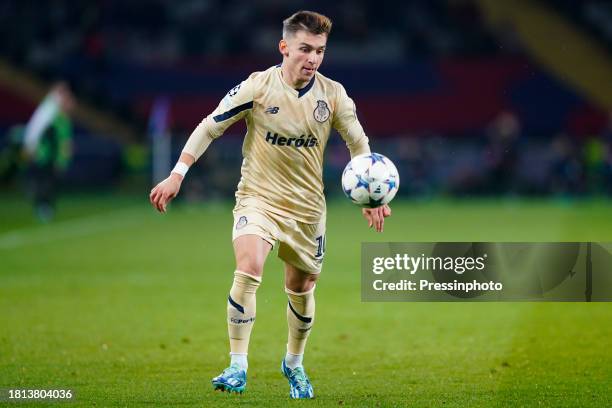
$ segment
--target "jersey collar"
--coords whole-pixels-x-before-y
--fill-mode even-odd
[[[298,90],[298,98],[299,98],[306,94],[313,86],[315,81],[316,75],[316,73],[314,74],[310,82],[304,87]]]
[[[306,94],[313,86],[315,82],[316,74],[315,72],[315,74],[306,86],[300,89],[294,89],[283,80],[281,70],[279,69],[278,71],[279,79],[284,85],[287,89],[291,90],[294,94],[297,93],[297,97],[300,98]],[[280,69],[281,65],[281,63],[275,66]]]

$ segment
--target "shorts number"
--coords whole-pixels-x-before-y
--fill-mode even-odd
[[[322,258],[325,252],[325,235],[321,235],[316,238],[317,244],[318,244],[317,251],[315,255],[315,258]]]

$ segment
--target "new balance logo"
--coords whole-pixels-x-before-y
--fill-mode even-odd
[[[266,142],[273,144],[271,145],[286,146],[295,146],[296,148],[300,148],[304,147],[311,148],[319,145],[319,141],[315,136],[311,135],[302,135],[299,137],[289,137],[281,136],[276,133],[267,132],[266,138]]]
[[[279,111],[279,107],[275,107],[275,106],[273,107],[268,107],[265,111],[265,113],[273,114],[277,114]]]

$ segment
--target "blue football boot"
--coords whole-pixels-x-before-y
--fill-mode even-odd
[[[218,376],[212,379],[212,384],[215,390],[240,393],[244,392],[246,385],[246,371],[236,364],[232,364],[227,368]]]
[[[284,358],[281,366],[281,370],[283,374],[288,380],[290,387],[290,397],[296,399],[305,399],[314,398],[314,391],[309,379],[305,372],[303,367],[297,367],[293,370],[287,367]]]

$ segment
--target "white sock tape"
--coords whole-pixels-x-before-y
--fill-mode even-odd
[[[189,166],[183,162],[179,161],[180,162],[177,162],[173,170],[172,169],[172,173],[176,173],[182,176],[183,178],[186,175],[189,169]]]

